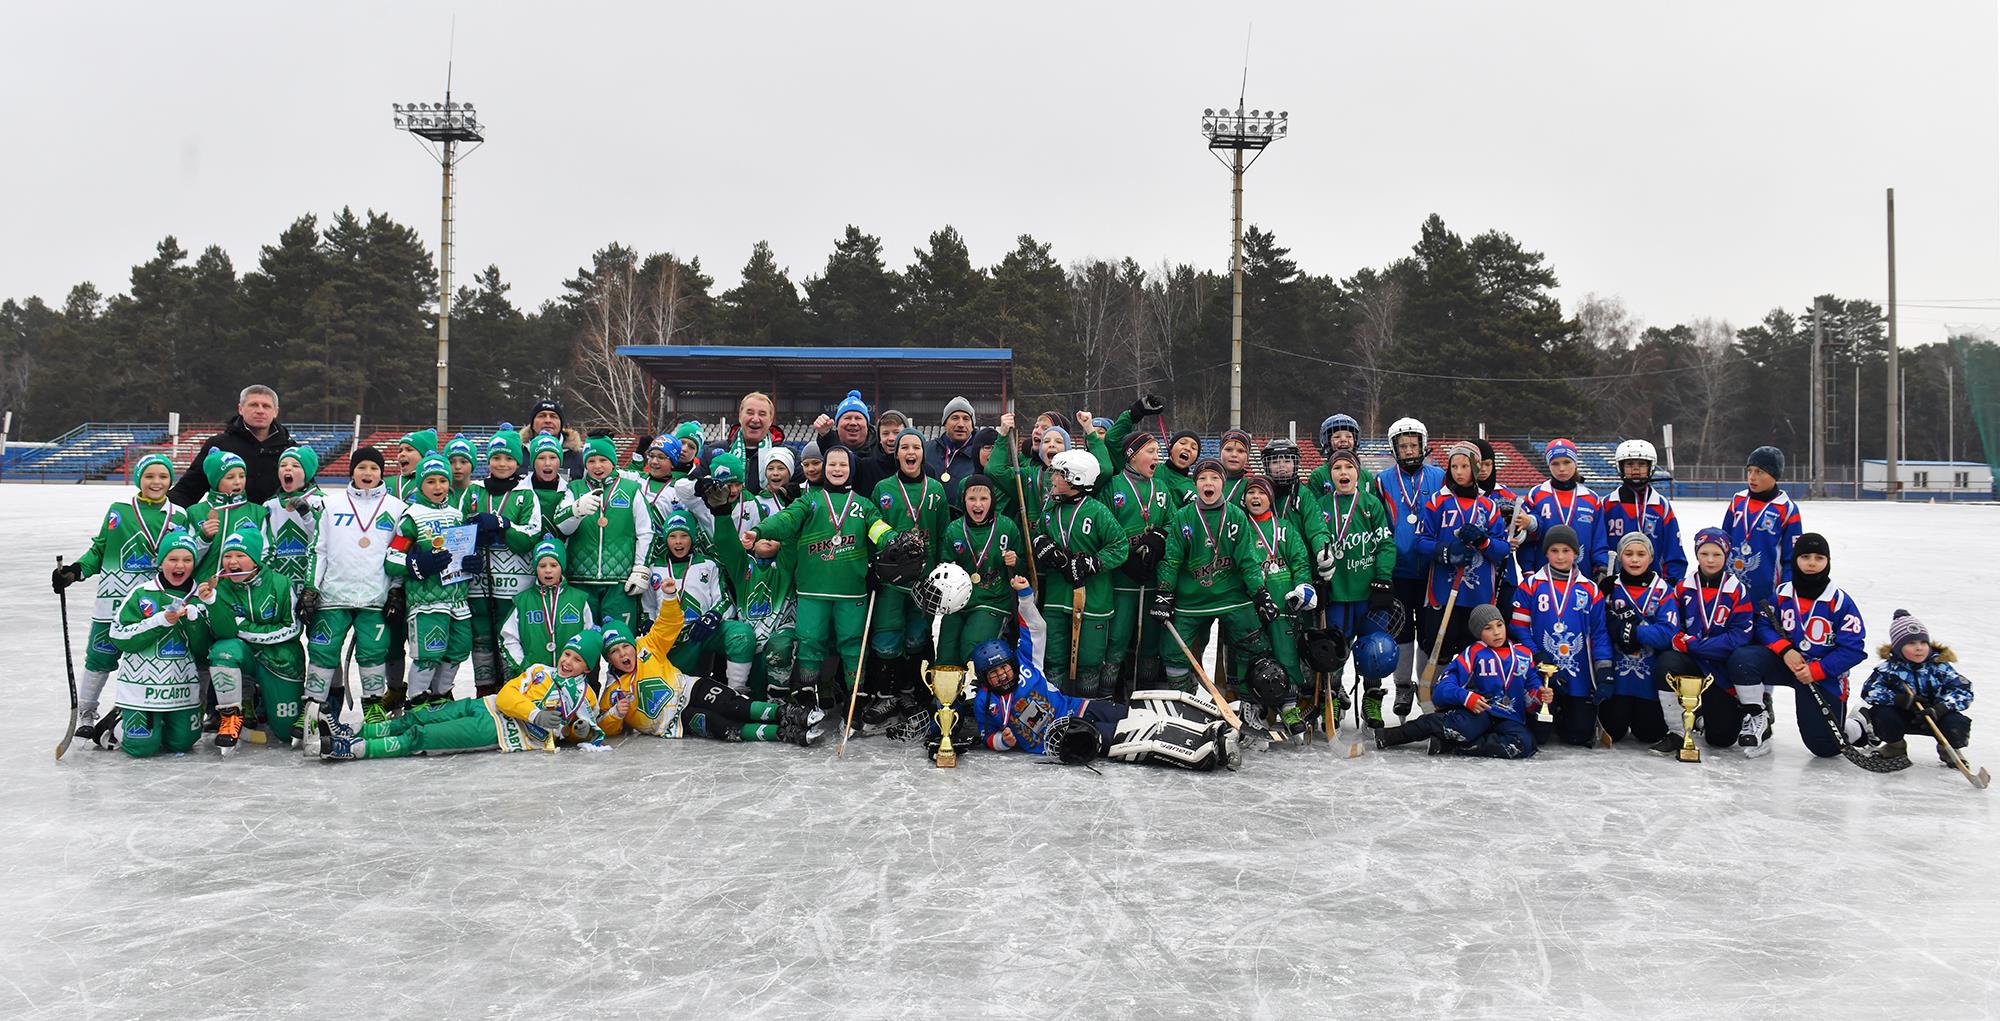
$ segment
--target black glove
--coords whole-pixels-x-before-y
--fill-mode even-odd
[[[318,590],[307,586],[299,592],[295,600],[295,616],[303,626],[309,627],[318,609],[320,601],[320,594]]]
[[[483,558],[475,554],[469,554],[459,559],[459,565],[461,572],[469,574],[478,574],[483,573]]]
[[[1143,394],[1128,408],[1128,414],[1135,425],[1147,417],[1160,414],[1164,411],[1166,406],[1163,398],[1155,394]]]
[[[419,548],[408,552],[407,559],[412,575],[422,580],[435,577],[448,569],[451,563],[451,554],[445,550],[425,548]]]
[[[1915,704],[1915,694],[1913,689],[1906,685],[1899,685],[1894,696],[1895,700],[1894,704],[1898,708],[1905,711],[1912,711]]]
[[[68,586],[82,579],[82,573],[79,565],[72,563],[59,566],[53,570],[51,579],[52,591],[58,594],[63,593]]]
[[[1175,614],[1175,597],[1171,592],[1155,591],[1150,594],[1147,612],[1152,619],[1168,626],[1172,625]]]
[[[1638,618],[1637,610],[1627,603],[1611,603],[1606,605],[1607,630],[1614,645],[1620,652],[1630,655],[1640,652],[1637,636]]]
[[[1101,570],[1101,561],[1094,555],[1081,554],[1070,557],[1065,575],[1073,586],[1080,585]]]
[[[387,595],[383,610],[386,619],[400,619],[406,616],[407,604],[407,599],[404,588],[399,587],[392,587]]]
[[[1281,614],[1281,610],[1278,604],[1267,589],[1260,587],[1253,592],[1252,601],[1258,616],[1263,624],[1269,624],[1276,620]]]
[[[1068,577],[1070,572],[1070,554],[1065,550],[1050,536],[1045,533],[1037,533],[1031,543],[1036,564],[1042,572],[1055,573]]]
[[[1610,593],[1616,575],[1608,570],[1597,573],[1593,580],[1600,593]]]
[[[1368,606],[1370,610],[1387,609],[1396,602],[1392,586],[1388,580],[1374,579],[1369,582]]]
[[[715,632],[722,621],[718,612],[710,611],[699,616],[685,619],[681,632],[676,636],[676,645],[699,645]]]
[[[1468,522],[1458,526],[1454,534],[1458,542],[1469,548],[1476,549],[1484,547],[1490,539],[1485,530],[1479,526]]]
[[[694,480],[694,492],[696,496],[706,502],[708,496],[722,485],[713,478],[705,475]]]
[[[484,512],[475,516],[471,522],[477,528],[477,543],[481,548],[498,544],[504,538],[505,524],[495,513]]]

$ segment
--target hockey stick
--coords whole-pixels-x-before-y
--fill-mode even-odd
[[[1904,685],[1911,697],[1913,705],[1923,717],[1953,766],[1977,789],[1987,789],[1990,783],[1990,777],[1986,768],[1980,768],[1975,774],[1946,738],[1929,708],[1915,698],[1915,691]]]
[[[1891,765],[1888,760],[1862,752],[1849,742],[1844,728],[1836,718],[1832,708],[1815,682],[1798,683],[1795,678],[1794,686],[1805,689],[1810,695],[1822,718],[1838,743],[1841,757],[1868,771],[1880,773],[1898,771],[1903,767]],[[1780,625],[1775,607],[1767,604],[1763,609],[1764,616],[1774,631],[1784,636],[1788,631]]]
[[[1177,630],[1169,625],[1163,625],[1163,629],[1179,646],[1198,679],[1214,700],[1221,715],[1240,734],[1244,728],[1242,721],[1231,708],[1195,655],[1180,636]],[[1273,740],[1282,741],[1282,737],[1272,732]]]
[[[79,697],[74,668],[73,655],[66,605],[66,590],[58,590],[58,594],[64,646],[65,662],[68,680],[70,703],[68,726],[55,750],[55,758],[59,761],[68,749],[79,726]],[[59,571],[64,565],[64,558],[57,554],[56,559]]]
[[[1019,450],[1021,434],[1016,421],[1010,444],[1010,466],[1012,471],[1017,498],[1017,510],[1021,519],[1022,539],[1023,545],[1032,550],[1030,527],[1021,473]],[[1038,572],[1033,556],[1027,556],[1027,563],[1030,586],[1039,590]]]
[[[870,590],[854,680],[850,690],[850,702],[846,717],[846,721],[837,750],[837,759],[844,758],[844,751],[853,727],[860,689],[864,681],[869,638],[877,592]]]
[[[1069,688],[1074,692],[1079,671],[1081,623],[1085,604],[1085,591],[1079,587],[1072,588],[1068,676]]]
[[[1445,637],[1448,632],[1459,590],[1466,568],[1460,566],[1455,574],[1429,658],[1419,682],[1418,700],[1420,707],[1429,712],[1433,707],[1431,695],[1439,666],[1439,658]]]

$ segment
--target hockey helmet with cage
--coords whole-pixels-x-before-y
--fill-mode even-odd
[[[1081,491],[1088,492],[1095,488],[1100,472],[1100,465],[1095,455],[1087,451],[1073,449],[1058,453],[1050,462],[1050,469],[1066,478],[1072,486]]]
[[[1410,417],[1406,417],[1397,420],[1391,425],[1386,434],[1386,439],[1393,445],[1396,438],[1401,435],[1408,434],[1416,434],[1422,443],[1428,446],[1428,432],[1426,426],[1419,420]]]
[[[1014,652],[1007,643],[999,639],[988,639],[980,643],[972,650],[971,661],[977,684],[1004,695],[1012,692],[1018,683],[1018,669],[1010,670],[1009,678],[1003,686],[995,685],[989,676],[991,671],[1000,666],[1014,667]]]
[[[1295,441],[1288,438],[1275,438],[1266,443],[1262,452],[1265,475],[1273,480],[1287,482],[1296,480],[1300,454],[1300,449]],[[1274,461],[1289,459],[1291,463],[1290,473],[1281,477],[1273,468]]]
[[[1250,691],[1258,704],[1266,710],[1274,713],[1292,699],[1290,680],[1284,669],[1273,657],[1259,656],[1251,662],[1247,672]]]
[[[1352,656],[1358,676],[1371,680],[1384,678],[1394,673],[1400,656],[1395,637],[1385,632],[1378,631],[1363,636],[1356,640],[1353,646]]]
[[[1353,433],[1358,441],[1360,432],[1359,424],[1352,416],[1342,413],[1327,417],[1320,425],[1318,433],[1318,446],[1323,455],[1331,451],[1330,439],[1333,433],[1344,430]]]
[[[918,608],[925,614],[931,616],[943,616],[960,612],[969,603],[973,587],[969,574],[957,563],[945,562],[938,565],[912,587],[911,595]]]

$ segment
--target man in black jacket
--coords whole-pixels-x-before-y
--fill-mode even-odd
[[[223,431],[208,438],[194,454],[190,463],[169,493],[169,498],[175,506],[189,507],[209,494],[209,484],[201,465],[209,450],[218,448],[238,455],[245,461],[247,475],[245,497],[250,504],[261,504],[279,491],[278,457],[292,442],[287,429],[278,420],[279,403],[276,393],[268,386],[253,384],[240,391],[237,413],[225,426]]]

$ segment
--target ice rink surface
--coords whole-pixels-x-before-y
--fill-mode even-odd
[[[692,1017],[1347,1018],[2000,1017],[2000,844],[1993,799],[1932,762],[1931,742],[1911,742],[1917,768],[1884,777],[1805,753],[1783,692],[1773,755],[1753,762],[1728,749],[1688,766],[1639,750],[1548,750],[1527,763],[1431,759],[1414,747],[1345,759],[1346,743],[1249,753],[1239,774],[1201,775],[1105,762],[1092,771],[971,753],[954,772],[930,768],[918,747],[873,738],[834,750],[632,738],[613,752],[320,764],[269,748],[141,762],[80,746],[51,759],[68,710],[55,601],[45,583],[56,553],[79,554],[117,487],[0,486],[0,606],[13,656],[0,682],[22,738],[4,745],[5,835],[0,841],[0,1018],[688,1016]],[[2000,509],[1807,503],[1805,522],[1831,539],[1834,577],[1864,608],[1873,647],[1898,605],[1917,611],[1977,683],[1993,679]],[[1719,519],[1719,503],[1681,504],[1684,533]],[[83,640],[89,582],[71,591],[72,634]],[[1993,746],[1978,723],[1970,757]]]

